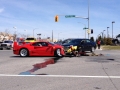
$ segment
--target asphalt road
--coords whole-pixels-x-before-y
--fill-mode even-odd
[[[65,57],[61,58],[49,57],[29,57],[23,58],[12,54],[12,50],[1,50],[0,53],[0,90],[120,90],[120,84],[119,86],[120,80],[120,51],[110,50],[112,51],[104,50],[98,50],[97,49],[96,54],[104,54],[101,56],[91,56],[71,57]],[[53,64],[49,64],[41,67],[41,64],[49,60],[53,60],[56,62]],[[38,67],[35,66],[38,65]]]

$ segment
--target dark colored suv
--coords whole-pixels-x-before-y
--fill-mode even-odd
[[[96,48],[96,43],[92,41],[89,39],[72,39],[70,42],[62,45],[64,47],[65,53],[69,48],[71,46],[77,46],[78,49],[80,47],[82,51],[89,51],[94,52]]]

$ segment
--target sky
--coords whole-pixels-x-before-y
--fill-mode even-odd
[[[87,38],[88,38],[88,34],[83,29],[85,26],[88,27],[88,19],[82,18],[80,17],[84,17],[88,18],[89,16],[89,29],[93,29],[93,34],[90,34],[89,38],[90,37],[94,36],[92,37],[97,38],[99,34],[102,35],[101,31],[102,33],[103,31],[105,36],[107,33],[107,27],[109,27],[108,29],[108,33],[112,38],[112,29],[113,31],[113,37],[114,37],[118,34],[120,34],[120,29],[119,31],[120,25],[120,0],[0,0],[0,32],[2,32],[6,31],[6,30],[12,34],[16,33],[20,35],[19,36],[23,34],[28,35],[32,37],[33,36],[37,37],[37,34],[41,34],[42,39],[43,38],[48,37],[52,37],[52,30],[55,39],[77,38]],[[58,15],[60,21],[56,22],[55,21],[55,16]],[[66,18],[65,16],[68,15],[75,15],[76,17]],[[113,26],[113,30],[112,27],[112,21],[114,21]],[[78,16],[79,16],[79,18],[75,18]],[[89,15],[88,16],[88,12],[89,10]],[[89,9],[88,8],[89,5]]]

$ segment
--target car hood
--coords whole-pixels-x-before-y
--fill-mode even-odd
[[[3,44],[11,44],[9,43],[0,43]]]

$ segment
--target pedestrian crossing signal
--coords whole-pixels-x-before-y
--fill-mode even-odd
[[[56,15],[55,18],[55,22],[58,22],[58,15]]]

